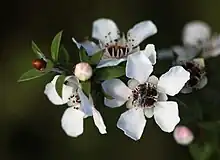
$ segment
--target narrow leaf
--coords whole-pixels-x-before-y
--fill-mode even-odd
[[[95,78],[99,80],[106,80],[115,78],[120,77],[124,75],[125,75],[125,68],[121,66],[116,66],[112,67],[107,67],[99,69],[96,70],[95,74]]]
[[[32,43],[32,49],[33,51],[39,59],[44,58],[42,59],[46,59],[45,55],[43,53],[39,48],[33,40]]]
[[[81,62],[85,62],[89,63],[90,59],[90,58],[87,54],[85,49],[82,47],[81,46],[79,53],[80,60]]]
[[[94,54],[94,55],[90,57],[89,64],[93,65],[98,64],[102,57],[104,52],[102,51],[98,51],[98,52]]]
[[[65,76],[64,75],[60,75],[56,82],[56,83],[55,87],[58,94],[62,99],[62,95],[63,85],[65,80]]]
[[[86,96],[89,97],[89,95],[91,92],[91,82],[89,81],[82,81],[81,83],[82,89]]]
[[[49,60],[47,60],[47,64],[46,68],[42,71],[39,71],[35,69],[35,68],[28,71],[23,74],[22,75],[18,80],[18,82],[21,82],[31,80],[42,76],[45,75],[50,72],[53,67],[53,63]]]
[[[60,44],[62,35],[62,31],[60,31],[54,38],[51,45],[51,54],[52,58],[56,63],[58,60],[58,58],[59,54],[58,56],[59,52]]]
[[[45,72],[39,71],[35,69],[32,69],[26,72],[19,78],[18,82],[21,82],[31,80],[42,76],[47,74],[49,72]]]
[[[60,48],[59,58],[59,62],[66,64],[69,62],[70,56],[69,58],[69,53],[68,52],[64,46],[65,45],[61,45]]]

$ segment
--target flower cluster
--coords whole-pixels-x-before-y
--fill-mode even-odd
[[[135,25],[124,34],[119,29],[115,22],[109,19],[101,18],[93,22],[91,37],[94,41],[87,39],[79,43],[75,38],[71,38],[79,51],[80,62],[76,64],[72,62],[70,56],[67,51],[61,43],[62,31],[57,34],[54,38],[51,45],[51,58],[45,56],[35,43],[32,41],[32,49],[37,54],[37,59],[33,60],[32,64],[34,68],[25,73],[20,77],[19,82],[33,79],[49,73],[53,73],[52,81],[46,84],[44,93],[51,102],[55,105],[64,105],[67,107],[61,119],[61,125],[64,131],[68,136],[77,137],[83,133],[83,120],[89,117],[92,117],[96,126],[101,134],[107,134],[106,126],[100,112],[95,108],[101,104],[96,103],[96,99],[102,98],[104,105],[111,108],[126,106],[127,110],[121,114],[116,125],[120,129],[129,137],[136,141],[140,139],[143,133],[148,119],[154,117],[156,124],[160,127],[162,131],[169,133],[173,132],[174,138],[178,144],[187,145],[193,141],[194,135],[190,129],[183,125],[176,126],[181,122],[181,116],[179,112],[178,99],[176,102],[174,97],[179,93],[190,93],[194,90],[203,88],[207,83],[208,80],[206,74],[204,58],[216,56],[220,53],[220,40],[219,36],[211,36],[211,28],[206,24],[199,21],[192,22],[186,25],[183,30],[183,46],[175,46],[168,50],[156,51],[154,44],[148,44],[141,50],[140,43],[149,37],[157,33],[157,29],[155,25],[152,21],[143,21]],[[172,59],[172,67],[165,73],[155,73],[154,68],[158,59],[161,60],[168,57]]]

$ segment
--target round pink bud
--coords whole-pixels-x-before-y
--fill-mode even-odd
[[[92,68],[89,64],[85,62],[80,62],[82,63],[78,63],[75,67],[74,73],[77,78],[82,81],[85,81],[91,78],[92,74]]]
[[[177,126],[174,131],[173,134],[175,140],[178,144],[183,145],[188,145],[193,141],[194,137],[194,136],[191,130],[185,126]]]

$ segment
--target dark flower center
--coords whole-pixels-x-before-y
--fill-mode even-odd
[[[143,107],[151,107],[157,100],[158,94],[156,88],[153,84],[147,83],[148,84],[144,83],[146,84],[141,84],[136,87],[132,92],[133,92],[133,102],[131,102],[135,105],[137,105]]]
[[[199,67],[196,63],[192,62],[187,62],[182,65],[184,69],[185,69],[190,72],[190,78],[187,83],[188,86],[192,87],[198,84],[202,77],[205,73],[204,70]]]
[[[110,56],[111,57],[118,58],[122,58],[127,56],[129,52],[129,48],[126,46],[110,45],[112,46],[109,46],[106,48]]]

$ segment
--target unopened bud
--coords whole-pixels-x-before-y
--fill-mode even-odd
[[[174,131],[173,134],[174,138],[177,143],[181,145],[186,145],[184,146],[188,145],[193,141],[194,137],[194,136],[191,130],[185,126],[177,126]]]
[[[32,61],[32,64],[34,68],[41,71],[45,69],[46,67],[47,62],[42,59],[36,59]]]
[[[82,62],[80,63],[78,63],[75,67],[74,73],[77,78],[82,81],[85,81],[91,78],[92,74],[92,68],[88,63]]]

